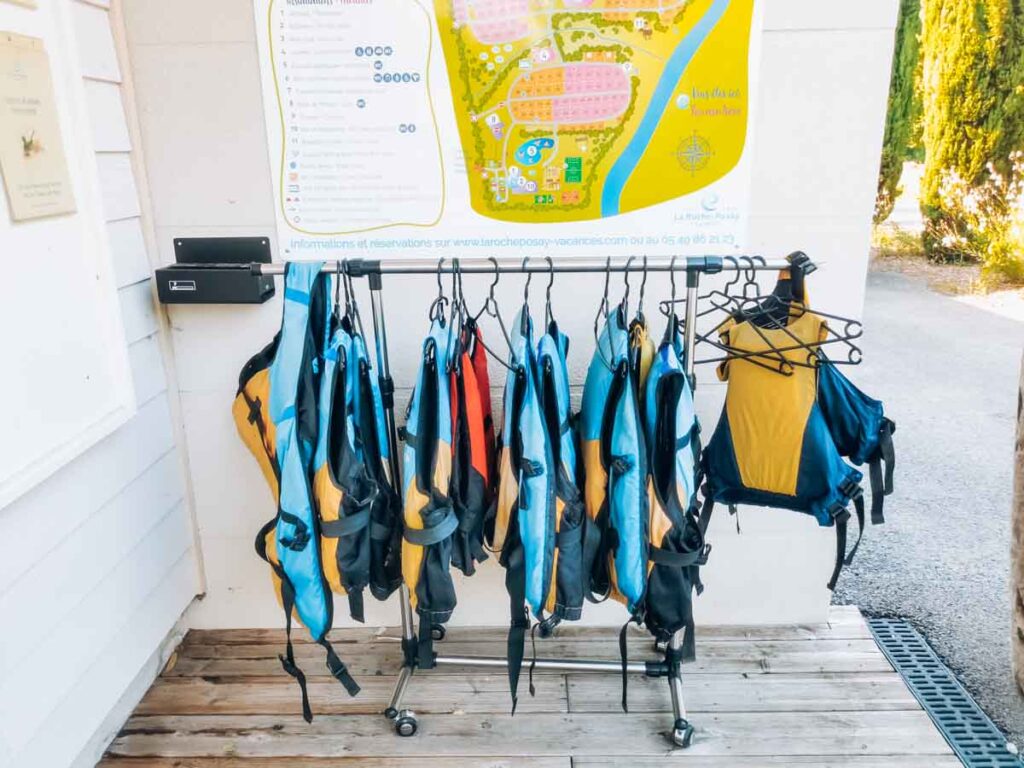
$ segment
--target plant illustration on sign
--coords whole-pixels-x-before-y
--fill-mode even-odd
[[[34,131],[27,136],[21,136],[22,147],[24,156],[30,159],[33,155],[41,153],[43,149],[41,142],[35,137],[35,133]]]

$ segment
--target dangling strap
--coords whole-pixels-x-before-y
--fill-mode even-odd
[[[516,712],[518,683],[524,656],[525,634],[530,625],[525,600],[525,562],[523,547],[519,544],[509,554],[506,572],[506,586],[510,601],[510,614],[511,620],[507,643],[507,659],[510,690],[512,701],[512,715]]]
[[[295,593],[290,581],[285,577],[283,569],[278,566],[273,569],[278,572],[281,585],[282,602],[286,617],[286,650],[284,656],[280,655],[278,657],[284,671],[296,680],[300,688],[303,718],[307,723],[311,723],[313,718],[309,700],[305,675],[295,662],[293,646],[291,638],[292,620],[292,614],[294,607]]]
[[[584,595],[588,601],[597,604],[602,602],[608,598],[608,590],[598,598],[591,589],[595,567],[600,569],[599,581],[604,579],[604,573],[607,551],[607,544],[605,540],[605,535],[597,520],[585,514],[582,524],[583,528],[582,559],[582,572],[584,583]]]
[[[892,435],[895,430],[895,423],[886,418],[882,422],[879,433],[879,443],[878,450],[869,462],[869,471],[872,496],[871,521],[875,525],[884,523],[884,516],[883,512],[884,496],[889,495],[893,492],[893,485],[895,462],[895,453]]]
[[[327,652],[327,665],[333,677],[344,686],[350,696],[356,696],[360,691],[360,687],[352,677],[344,663],[338,656],[329,642],[324,638],[318,642]]]
[[[532,654],[531,663],[529,669],[529,690],[531,697],[535,697],[534,675],[537,659],[536,634],[540,623],[536,623],[531,630],[531,640]]]
[[[433,625],[427,616],[421,613],[419,617],[419,635],[417,645],[417,666],[421,669],[432,669],[435,665],[433,649]]]
[[[628,703],[627,699],[628,685],[628,628],[631,623],[642,624],[642,619],[635,613],[622,627],[619,634],[619,645],[621,665],[621,674],[622,686],[621,705],[624,712],[628,713]]]
[[[706,484],[702,490],[704,498],[698,521],[701,533],[706,534],[713,512],[714,506],[714,500],[713,495]]]
[[[828,585],[828,590],[834,590],[846,559],[847,529],[847,525],[850,515],[846,509],[836,504],[837,508],[832,511],[833,519],[836,531],[836,559],[834,569]]]
[[[858,523],[858,536],[854,546],[847,555],[844,561],[845,565],[850,565],[853,561],[861,543],[865,525],[865,507],[863,494],[861,493],[853,498],[855,512]]]

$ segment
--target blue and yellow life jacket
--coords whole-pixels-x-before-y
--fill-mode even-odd
[[[555,478],[555,508],[556,544],[551,566],[553,572],[544,609],[548,618],[542,621],[542,632],[546,634],[561,620],[575,621],[581,617],[584,594],[582,563],[582,538],[585,510],[577,479],[578,466],[577,461],[576,431],[571,416],[570,388],[567,361],[569,340],[553,319],[538,346],[539,397],[552,455]]]
[[[364,621],[362,591],[368,583],[369,551],[367,532],[369,527],[369,509],[376,491],[370,489],[361,462],[356,456],[354,442],[354,421],[352,415],[353,392],[348,367],[352,339],[344,329],[337,327],[331,333],[324,351],[318,403],[319,430],[313,464],[313,492],[321,523],[320,530],[324,574],[333,591],[349,595],[350,614],[358,621]]]
[[[350,375],[350,388],[353,392],[353,418],[355,451],[365,470],[367,479],[376,489],[370,509],[370,591],[377,600],[386,600],[401,584],[402,505],[392,474],[389,444],[382,397],[378,380],[374,375],[364,337],[358,327],[349,326],[348,330],[351,340],[348,368]],[[349,318],[343,318],[343,326]]]
[[[693,606],[693,593],[702,591],[698,568],[706,562],[710,547],[706,545],[698,515],[697,494],[699,483],[700,429],[694,408],[692,388],[685,369],[676,316],[670,315],[666,334],[656,354],[646,383],[645,406],[645,426],[650,455],[649,497],[650,509],[649,540],[649,573],[643,622],[658,640],[667,641],[679,629],[685,632],[680,661],[691,660],[695,657]]]
[[[318,396],[323,338],[327,314],[327,285],[320,273],[322,263],[289,263],[286,267],[282,328],[275,340],[243,367],[233,413],[240,435],[255,456],[279,505],[276,516],[258,532],[255,549],[270,566],[286,618],[286,653],[281,658],[283,669],[300,683],[304,719],[312,720],[303,672],[295,664],[290,632],[293,613],[309,632],[314,641],[326,648],[328,669],[352,696],[360,690],[326,638],[333,621],[333,598],[321,563],[320,528],[312,485],[314,450],[318,434]]]
[[[422,345],[422,357],[415,388],[408,408],[404,437],[403,467],[405,528],[402,549],[402,571],[413,605],[419,616],[418,664],[423,668],[434,667],[431,629],[448,621],[456,605],[456,596],[450,571],[454,536],[459,522],[448,494],[451,477],[452,445],[449,379],[449,363],[453,342],[450,325],[441,314],[432,321],[430,332]]]
[[[703,519],[709,517],[712,503],[749,504],[789,509],[812,515],[823,526],[837,527],[837,562],[828,587],[833,588],[846,558],[846,532],[850,502],[861,498],[861,473],[842,461],[818,400],[818,369],[799,365],[807,361],[807,349],[795,348],[794,339],[809,345],[825,341],[827,329],[823,319],[801,305],[793,304],[785,328],[756,325],[757,316],[733,318],[721,331],[722,343],[739,353],[761,354],[760,362],[777,360],[779,353],[795,364],[787,376],[753,359],[735,357],[719,365],[719,378],[728,382],[725,406],[717,428],[702,456],[708,489]]]
[[[895,450],[892,436],[895,431],[895,423],[885,416],[883,404],[862,392],[834,365],[823,361],[818,370],[818,402],[839,454],[858,466],[868,464],[871,493],[871,520],[874,525],[884,523],[883,505],[885,496],[892,494],[895,463]]]
[[[624,365],[628,376],[629,357],[629,340],[623,308],[619,307],[607,317],[598,337],[595,352],[590,364],[585,382],[580,417],[580,435],[584,481],[584,499],[587,516],[584,522],[583,555],[584,580],[587,598],[596,602],[608,596],[611,590],[611,577],[609,565],[610,538],[607,533],[609,527],[608,462],[614,414],[612,396],[613,387]]]
[[[508,668],[514,713],[526,631],[530,625],[528,608],[541,622],[552,586],[557,536],[556,503],[556,470],[538,388],[536,351],[533,339],[533,326],[528,307],[524,305],[515,320],[511,341],[510,369],[504,392],[504,418],[499,466],[499,487],[492,534],[492,547],[501,550],[500,562],[506,569],[506,586],[510,599],[511,620],[508,641]]]

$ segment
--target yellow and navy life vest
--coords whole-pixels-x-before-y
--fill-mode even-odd
[[[389,444],[382,397],[378,379],[374,375],[364,337],[358,326],[347,326],[351,341],[348,368],[351,375],[350,387],[353,391],[354,442],[357,456],[362,463],[369,481],[376,489],[370,509],[370,576],[369,585],[371,593],[378,600],[386,600],[401,584],[402,503],[392,476]],[[343,318],[342,323],[348,325],[349,318]]]
[[[449,322],[438,312],[422,347],[422,358],[414,391],[409,405],[404,433],[405,445],[403,455],[404,511],[405,528],[402,549],[402,571],[413,605],[419,616],[418,664],[423,668],[434,667],[431,629],[448,621],[456,605],[456,597],[450,571],[454,535],[458,527],[458,519],[448,494],[451,477],[452,447],[449,378],[449,359],[454,344]]]
[[[353,338],[341,323],[335,322],[323,356],[319,403],[319,432],[313,464],[314,470],[313,490],[320,519],[320,532],[324,574],[334,593],[347,594],[351,618],[364,622],[363,590],[370,584],[371,566],[371,516],[380,496],[385,492],[370,475],[365,464],[367,457],[365,450],[357,448],[357,439],[361,440],[356,425],[357,398],[360,393],[358,362],[353,346]]]
[[[611,577],[609,567],[609,534],[608,460],[614,416],[611,395],[618,371],[629,368],[629,341],[623,307],[619,306],[608,316],[597,340],[597,344],[585,381],[580,418],[580,432],[586,516],[584,523],[583,556],[585,595],[591,601],[598,602],[608,596],[611,590]]]
[[[685,369],[676,316],[670,314],[666,334],[653,361],[646,384],[645,405],[645,428],[650,454],[649,496],[650,512],[649,535],[649,572],[644,615],[645,626],[661,641],[667,641],[679,630],[685,631],[679,661],[692,660],[695,655],[693,607],[693,593],[703,591],[698,568],[706,562],[710,547],[705,542],[697,511],[697,492],[699,484],[700,429],[694,408],[692,388]]]
[[[556,541],[551,566],[553,572],[544,609],[548,618],[541,620],[541,632],[546,635],[562,620],[574,621],[581,618],[584,591],[582,538],[585,509],[577,478],[578,473],[576,432],[571,414],[570,389],[567,361],[569,340],[552,318],[538,346],[539,398],[552,455],[555,484],[555,511]]]
[[[861,473],[842,460],[818,401],[818,368],[802,366],[808,360],[807,349],[795,348],[794,338],[808,345],[822,342],[828,333],[825,321],[802,304],[788,304],[785,328],[774,327],[777,322],[760,323],[758,313],[732,319],[720,332],[723,344],[739,353],[762,354],[760,360],[736,356],[719,365],[719,378],[729,383],[721,419],[703,455],[708,491],[702,516],[706,522],[714,502],[787,508],[814,516],[820,525],[837,527],[837,563],[828,587],[833,588],[844,563],[849,502],[861,499]],[[795,365],[787,376],[762,363],[777,361],[780,354]],[[862,501],[856,507],[862,524]]]
[[[467,575],[474,575],[475,564],[488,559],[483,546],[485,521],[491,504],[494,456],[494,433],[486,355],[480,330],[475,321],[470,317],[464,323],[458,338],[458,345],[452,356],[452,369],[450,377],[452,429],[452,472],[450,494],[459,524],[453,544],[452,562],[454,566]]]
[[[498,498],[491,545],[501,550],[500,562],[506,569],[506,587],[510,598],[511,620],[508,641],[508,668],[514,713],[526,631],[530,625],[528,609],[541,621],[551,588],[557,536],[555,493],[556,481],[552,450],[544,420],[538,388],[536,351],[533,340],[533,326],[528,307],[524,306],[517,316],[512,333],[510,367],[505,387]]]
[[[296,665],[290,636],[293,611],[315,641],[325,648],[330,671],[352,696],[360,690],[326,637],[333,621],[333,599],[321,564],[320,529],[311,482],[313,455],[318,433],[317,400],[320,375],[323,334],[327,316],[327,281],[320,275],[322,263],[290,263],[286,266],[284,306],[281,331],[271,344],[248,362],[241,373],[239,391],[232,409],[240,436],[256,457],[279,504],[276,516],[258,533],[255,549],[270,565],[286,619],[286,653],[281,658],[283,669],[300,683],[304,719],[312,720],[303,672]]]
[[[647,554],[649,543],[647,527],[649,519],[647,488],[647,448],[644,436],[643,415],[640,409],[640,394],[643,390],[643,376],[649,368],[651,358],[649,337],[641,321],[639,326],[631,324],[628,357],[617,362],[605,410],[605,418],[610,420],[601,449],[603,462],[608,474],[608,525],[604,535],[609,538],[608,566],[611,585],[611,597],[623,603],[634,617],[641,613],[647,582]],[[608,324],[621,322],[616,318],[610,318]],[[624,306],[615,315],[625,314]]]

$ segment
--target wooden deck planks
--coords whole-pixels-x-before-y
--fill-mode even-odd
[[[892,668],[871,639],[817,639],[796,641],[756,640],[745,642],[706,641],[698,645],[697,660],[685,666],[686,674],[731,673],[890,672]],[[191,644],[183,649],[169,674],[175,676],[285,676],[278,659],[282,647],[273,645],[209,645]],[[401,648],[390,640],[375,643],[338,645],[336,650],[355,675],[393,674],[401,665]],[[537,655],[542,658],[568,656],[609,660],[619,660],[618,645],[609,639],[575,641],[552,639],[537,643]],[[504,655],[504,642],[476,643],[446,640],[434,646],[440,655]],[[296,646],[296,659],[308,676],[328,676],[323,649],[315,645]],[[631,655],[633,659],[657,659],[648,644],[633,643]],[[437,675],[465,675],[465,669],[444,666],[430,673]]]
[[[624,758],[665,755],[674,751],[663,736],[668,724],[664,714],[583,714],[466,714],[422,719],[415,738],[396,738],[384,717],[369,715],[323,715],[310,724],[294,716],[134,716],[111,745],[110,754],[126,756],[199,756],[225,754],[241,757],[340,756],[379,756],[382,752],[403,757],[447,755],[460,756],[620,756]],[[904,710],[889,712],[792,712],[708,714],[694,720],[698,735],[686,755],[814,755],[827,753],[877,755],[904,754],[948,754],[949,748],[923,711]]]
[[[617,675],[537,673],[535,698],[528,695],[524,669],[517,715],[511,718],[507,679],[503,673],[445,667],[413,676],[404,705],[420,714],[420,730],[414,738],[400,739],[380,713],[389,700],[401,658],[396,630],[340,630],[333,634],[336,647],[365,689],[353,700],[328,676],[321,648],[302,640],[295,651],[307,675],[315,720],[311,725],[301,720],[297,684],[282,672],[277,658],[284,636],[277,630],[211,630],[191,633],[112,745],[101,768],[385,768],[610,768],[628,763],[630,768],[656,768],[669,756],[687,760],[687,768],[747,768],[780,765],[880,768],[950,768],[959,764],[932,723],[878,649],[857,609],[835,608],[828,624],[792,627],[709,628],[700,632],[697,662],[684,666],[685,705],[698,733],[690,750],[675,750],[664,736],[670,725],[670,704],[666,681],[630,676],[628,715],[620,711],[621,682]],[[612,628],[565,627],[554,640],[538,641],[538,657],[619,658]],[[504,655],[506,630],[452,628],[435,650],[449,655]],[[633,659],[655,658],[649,637],[635,632],[629,648]]]

